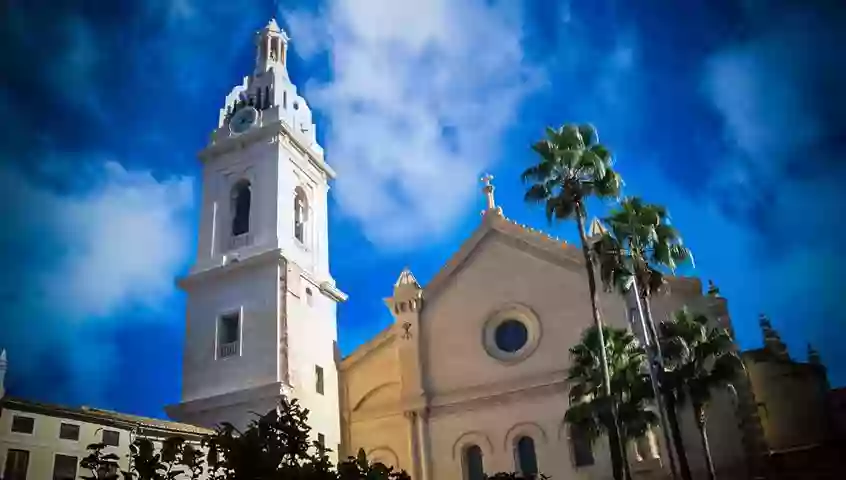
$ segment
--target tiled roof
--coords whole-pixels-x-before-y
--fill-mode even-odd
[[[6,396],[0,402],[3,409],[10,409],[42,414],[55,417],[70,418],[93,423],[106,423],[118,427],[130,428],[136,427],[173,434],[206,435],[214,434],[213,430],[189,424],[139,416],[106,410],[84,406],[80,407],[71,407],[42,403]]]

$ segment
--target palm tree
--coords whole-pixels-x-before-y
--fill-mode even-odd
[[[663,206],[643,202],[639,197],[629,197],[622,201],[619,208],[611,213],[603,222],[609,226],[610,231],[602,229],[601,237],[592,245],[599,260],[601,278],[606,290],[615,290],[625,295],[633,289],[637,291],[636,304],[648,349],[650,370],[654,387],[658,394],[663,370],[662,352],[657,337],[652,316],[650,297],[659,292],[665,281],[663,270],[673,272],[677,266],[687,261],[693,262],[692,254],[684,245],[678,232],[669,222],[669,214]],[[676,399],[670,398],[671,392],[663,391],[663,395],[657,399],[659,411],[666,414],[666,422],[662,421],[662,428],[667,445],[672,473],[676,474],[675,460],[670,444],[675,446],[683,480],[691,480],[690,471],[682,440],[675,408]]]
[[[535,203],[544,203],[548,222],[574,219],[577,223],[587,274],[594,323],[599,335],[599,345],[604,345],[601,315],[599,309],[599,301],[594,272],[594,265],[585,230],[585,223],[587,216],[586,200],[591,197],[602,198],[618,198],[621,187],[621,178],[612,168],[612,154],[606,147],[598,142],[596,129],[590,125],[565,125],[557,129],[547,128],[546,138],[533,145],[533,150],[539,155],[539,163],[525,170],[521,176],[523,181],[531,184],[525,195],[525,201]],[[611,403],[611,409],[606,413],[609,437],[609,446],[615,480],[621,480],[623,472],[623,454],[616,416]],[[603,394],[607,397],[612,396],[607,360],[604,348],[600,348],[600,362],[602,374]]]
[[[609,360],[612,390],[611,399],[617,408],[621,438],[624,445],[645,435],[651,426],[657,423],[657,416],[648,408],[653,397],[648,374],[644,372],[647,366],[645,352],[636,337],[626,330],[605,327],[601,336],[605,341],[607,356]],[[608,433],[608,425],[602,421],[607,397],[603,393],[603,374],[599,367],[601,354],[599,331],[594,326],[584,331],[580,343],[570,349],[571,365],[568,372],[570,406],[565,415],[565,420],[585,433],[592,443],[603,433]],[[626,478],[630,478],[626,449],[622,453],[624,461]]]
[[[712,397],[712,391],[720,387],[733,388],[733,383],[744,367],[735,350],[733,339],[728,331],[724,328],[709,326],[709,318],[684,308],[675,313],[672,320],[660,323],[659,328],[664,355],[667,384],[674,392],[681,406],[687,402],[691,404],[704,454],[709,480],[716,479],[706,428],[707,420],[707,410]]]

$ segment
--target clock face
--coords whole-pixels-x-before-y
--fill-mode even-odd
[[[250,106],[246,106],[237,111],[230,119],[230,131],[237,134],[242,133],[249,129],[256,121],[258,116],[258,113],[256,109]]]

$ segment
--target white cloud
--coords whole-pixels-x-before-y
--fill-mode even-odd
[[[331,0],[320,17],[301,12],[285,12],[283,16],[292,29],[293,47],[306,58],[327,51],[331,60],[332,81],[322,85],[306,85],[312,105],[329,116],[332,128],[326,139],[328,160],[340,174],[334,191],[342,212],[359,222],[368,238],[379,247],[396,250],[415,247],[443,236],[467,210],[478,187],[478,175],[498,159],[500,137],[514,118],[522,99],[538,85],[538,72],[524,61],[521,40],[521,13],[512,2],[436,0],[425,2],[398,2],[390,0]]]
[[[45,393],[52,401],[103,402],[120,348],[115,342],[114,331],[125,324],[123,314],[131,314],[133,321],[143,318],[156,319],[159,315],[138,315],[139,312],[159,312],[171,305],[175,291],[174,278],[189,259],[191,242],[189,213],[193,197],[191,179],[181,177],[159,180],[145,170],[128,170],[116,162],[103,162],[89,169],[76,162],[76,170],[68,171],[67,164],[44,159],[45,170],[74,179],[72,193],[35,184],[9,167],[0,168],[0,188],[10,200],[0,205],[5,227],[0,234],[0,258],[6,266],[0,329],[0,346],[8,349],[13,368],[19,378],[36,378],[44,381],[50,377],[45,368],[57,367],[63,376],[61,393]]]
[[[92,189],[78,194],[60,195],[30,184],[13,172],[5,170],[0,173],[0,184],[15,185],[16,203],[44,214],[23,220],[34,223],[23,230],[49,235],[49,241],[63,255],[41,272],[37,286],[44,298],[44,304],[61,309],[63,318],[85,320],[105,317],[129,306],[156,308],[166,301],[174,289],[174,277],[186,261],[191,238],[185,214],[192,201],[192,183],[187,177],[159,181],[146,171],[128,171],[116,162],[107,162],[93,172],[75,174],[90,176]],[[39,238],[31,238],[32,242],[39,243]]]

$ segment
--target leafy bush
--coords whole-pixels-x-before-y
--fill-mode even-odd
[[[327,455],[331,451],[316,442],[309,442],[310,428],[307,423],[308,410],[303,408],[294,400],[283,399],[277,408],[256,417],[242,433],[231,424],[223,422],[213,434],[201,440],[202,449],[180,437],[171,437],[164,440],[157,452],[152,439],[136,438],[130,446],[129,467],[127,471],[118,471],[119,455],[105,452],[106,445],[100,443],[87,446],[90,454],[81,460],[80,466],[92,474],[79,477],[85,480],[172,480],[176,478],[219,480],[277,480],[412,480],[407,473],[379,463],[369,463],[363,450],[359,450],[356,457],[349,457],[333,468]],[[500,473],[486,477],[491,480],[529,480],[516,474]]]

